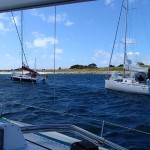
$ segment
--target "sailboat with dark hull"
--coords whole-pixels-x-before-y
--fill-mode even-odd
[[[27,71],[29,71],[29,73],[25,74],[17,73],[13,72],[15,73],[12,73],[11,78],[11,80],[16,81],[30,82],[34,82],[35,83],[39,80],[42,80],[40,81],[45,82],[45,78],[42,78],[41,76],[41,79],[39,79],[40,77],[40,74],[37,72],[25,66],[22,66],[22,70]]]
[[[21,57],[22,61],[22,68],[21,66],[22,73],[14,72],[11,74],[11,80],[15,81],[30,82],[35,83],[40,82],[44,83],[46,79],[46,77],[45,77],[42,75],[41,75],[36,71],[30,68],[29,68],[26,57],[24,50],[23,41],[23,13],[21,10],[21,39],[19,35],[19,34],[15,21],[13,14],[12,12],[12,15],[14,22],[18,35],[19,40],[21,45],[21,53],[22,59]],[[25,66],[24,59],[26,63],[26,64]],[[29,72],[25,74],[24,72]]]

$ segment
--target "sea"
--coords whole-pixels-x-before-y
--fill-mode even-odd
[[[35,125],[44,124],[49,124],[53,123],[58,124],[73,124],[85,129],[97,135],[101,135],[105,138],[128,149],[135,150],[150,150],[150,96],[133,94],[126,93],[109,90],[104,88],[105,75],[93,74],[51,74],[47,79],[46,83],[38,83],[34,84],[32,83],[14,82],[10,80],[10,75],[0,75],[0,113],[6,118],[23,122]],[[102,130],[102,125],[103,127],[103,133]]]

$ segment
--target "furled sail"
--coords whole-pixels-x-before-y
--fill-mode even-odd
[[[139,66],[140,65],[134,64],[136,65],[130,65],[129,68],[130,71],[143,72],[148,72],[148,68]]]
[[[0,0],[0,12],[4,12],[17,10],[28,9],[39,7],[51,6],[60,5],[74,3],[76,3],[90,1],[95,1],[93,0]]]

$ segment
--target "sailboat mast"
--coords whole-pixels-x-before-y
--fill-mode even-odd
[[[35,60],[35,67],[34,65],[35,68],[35,72],[36,70],[36,57]]]
[[[22,66],[24,65],[23,62],[23,53],[24,55],[23,50],[23,11],[21,11],[21,54]],[[22,75],[23,73],[23,68],[22,70]]]
[[[126,11],[126,17],[125,30],[125,37],[124,50],[124,64],[123,77],[125,77],[125,64],[126,58],[127,52],[126,54],[127,50],[127,30],[128,16],[128,0],[126,0],[126,9],[125,7]]]

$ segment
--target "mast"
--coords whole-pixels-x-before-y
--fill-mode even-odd
[[[21,54],[22,66],[24,65],[23,60],[23,53],[24,55],[23,46],[23,11],[21,9]],[[23,73],[23,68],[22,70],[22,75]]]
[[[35,65],[34,63],[35,67],[34,65],[35,68],[35,72],[36,70],[36,57],[35,60]]]
[[[127,53],[126,55],[127,49],[127,30],[128,16],[128,0],[126,0],[126,9],[125,7],[126,11],[126,17],[125,30],[125,37],[124,50],[124,66],[125,68],[125,63],[126,57]],[[125,69],[124,67],[123,73],[123,77],[125,77]]]
[[[111,60],[112,62],[112,57],[113,55],[116,42],[118,31],[120,23],[120,21],[122,13],[123,6],[124,0],[122,0],[121,8],[118,21],[116,30],[115,35],[115,36],[112,49],[110,59],[108,68],[107,73],[107,77],[108,75],[108,71],[110,70]]]

